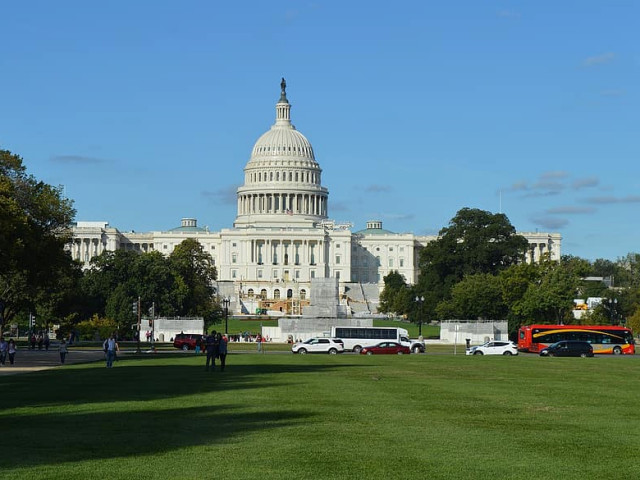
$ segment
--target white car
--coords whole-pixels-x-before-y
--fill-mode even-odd
[[[300,354],[315,353],[335,354],[344,352],[344,346],[341,340],[338,339],[314,337],[303,342],[295,343],[292,347],[292,352]]]
[[[504,355],[509,356],[514,355],[518,355],[517,345],[515,343],[508,341],[491,341],[479,346],[475,346],[466,350],[466,355]]]

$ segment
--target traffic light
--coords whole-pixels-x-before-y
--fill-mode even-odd
[[[134,301],[132,305],[133,305],[132,310],[133,313],[137,315],[138,313],[138,302],[136,301]]]

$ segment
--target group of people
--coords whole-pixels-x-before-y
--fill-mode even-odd
[[[220,371],[223,372],[226,364],[227,348],[227,337],[219,333],[214,330],[208,335],[205,338],[206,363],[205,370],[209,372],[210,366],[212,371],[215,371],[215,365],[216,359],[220,359]]]
[[[13,339],[10,339],[9,342],[5,341],[4,337],[0,337],[0,366],[5,366],[7,356],[8,354],[10,365],[14,364],[16,350],[17,350],[15,342]]]
[[[5,366],[7,357],[8,356],[10,365],[14,365],[17,349],[17,345],[12,337],[7,343],[3,336],[0,336],[0,366]],[[60,341],[58,350],[59,350],[60,359],[61,365],[65,363],[66,356],[68,352],[67,344],[64,338]],[[31,336],[30,341],[32,350],[34,349],[32,337]],[[48,351],[50,342],[47,340],[46,349]],[[48,339],[48,335],[45,337]]]
[[[30,344],[31,350],[35,350],[37,343],[38,350],[42,350],[43,348],[48,351],[50,344],[50,338],[48,332],[42,332],[36,333],[34,330],[29,337]]]

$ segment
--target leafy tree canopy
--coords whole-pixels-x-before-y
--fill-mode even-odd
[[[27,174],[22,158],[6,150],[0,150],[0,325],[11,320],[17,313],[29,311],[36,313],[36,299],[48,294],[50,300],[61,288],[60,276],[73,277],[74,266],[69,254],[63,248],[70,239],[70,225],[75,215],[71,201],[63,198],[61,187],[53,187]]]

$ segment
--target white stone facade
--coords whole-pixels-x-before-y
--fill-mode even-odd
[[[73,257],[87,265],[91,258],[105,251],[124,249],[142,252],[159,251],[167,255],[186,238],[195,238],[212,257],[218,270],[218,281],[222,284],[221,293],[232,297],[232,308],[235,312],[252,311],[255,298],[304,300],[309,298],[311,278],[337,277],[343,291],[350,290],[353,296],[369,297],[383,287],[383,277],[391,271],[399,271],[409,284],[415,284],[418,276],[418,253],[421,247],[437,237],[404,233],[398,234],[384,230],[380,221],[370,221],[365,230],[353,231],[351,225],[338,225],[327,218],[329,190],[321,184],[322,172],[309,141],[291,124],[290,109],[283,79],[280,99],[276,105],[276,122],[255,144],[249,161],[244,170],[244,183],[237,191],[237,216],[232,228],[214,232],[198,227],[195,219],[187,218],[182,220],[181,226],[165,232],[121,232],[104,222],[77,222],[69,248]],[[560,259],[561,235],[556,233],[523,233],[532,246],[526,260],[538,261],[543,253],[549,253],[552,259]],[[377,298],[363,298],[363,308],[374,312]],[[369,284],[377,285],[378,289],[364,288]]]

